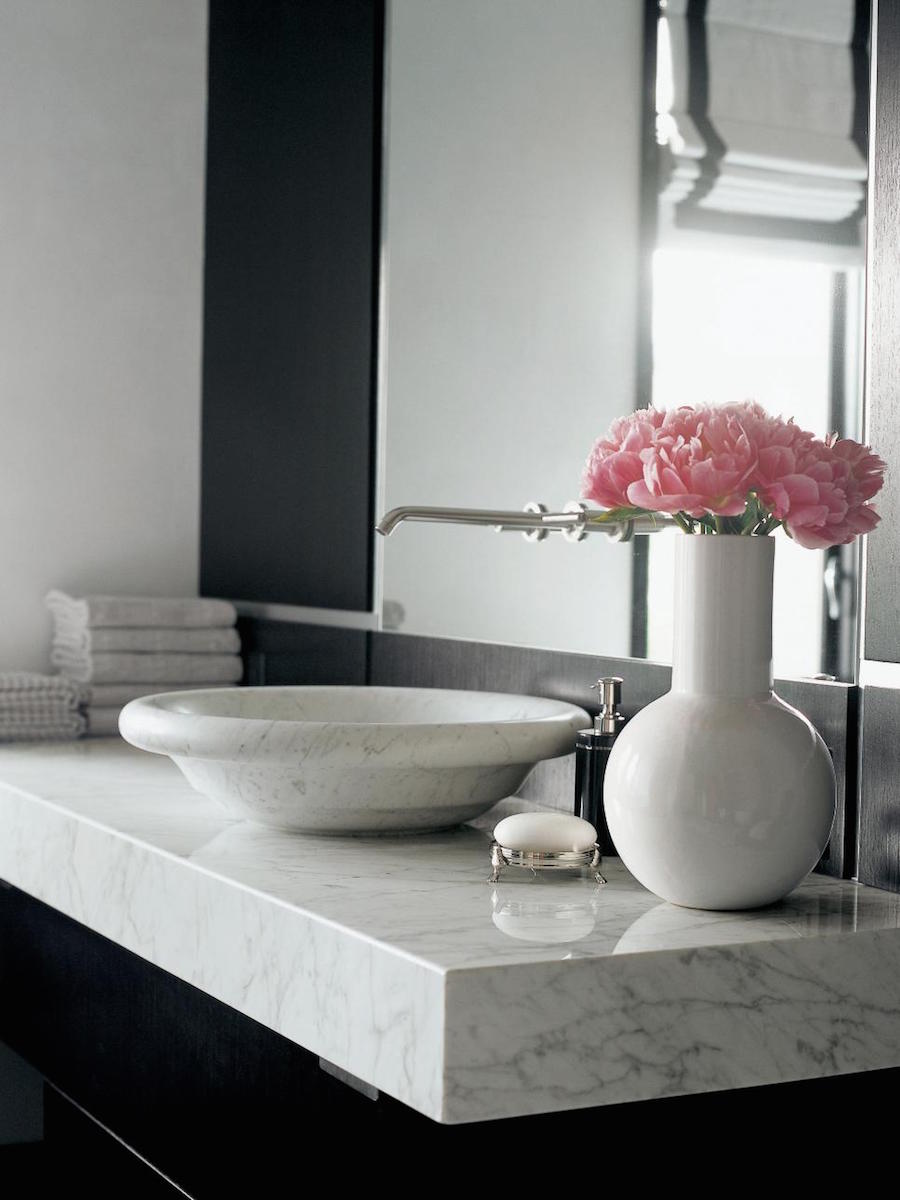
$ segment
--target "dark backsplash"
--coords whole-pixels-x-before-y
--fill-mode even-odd
[[[623,712],[629,717],[670,688],[670,667],[640,660],[617,659],[507,645],[251,619],[241,621],[247,684],[360,684],[489,690],[537,695],[566,701],[591,710],[594,696],[589,687],[599,675],[621,675],[624,680]],[[852,877],[856,870],[856,688],[848,684],[790,680],[777,682],[778,695],[812,719],[832,753],[837,779],[837,812],[832,838],[818,869],[836,877]],[[520,794],[538,804],[569,810],[574,796],[574,756],[539,763]]]

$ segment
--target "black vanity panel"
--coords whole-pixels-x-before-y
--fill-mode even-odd
[[[371,596],[372,459],[378,263],[383,23],[383,2],[375,0],[212,0],[210,6],[202,448],[201,589],[205,595],[343,609],[368,610]]]
[[[30,1145],[29,1161],[24,1163],[12,1156],[10,1172],[6,1168],[6,1148],[0,1148],[0,1179],[8,1186],[13,1181],[23,1189],[13,1195],[44,1197],[68,1196],[73,1192],[99,1200],[171,1200],[185,1194],[94,1119],[52,1086],[44,1084],[44,1111],[45,1125],[43,1142]]]

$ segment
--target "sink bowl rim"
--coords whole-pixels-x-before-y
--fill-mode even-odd
[[[463,761],[472,766],[538,761],[573,751],[575,732],[591,724],[587,712],[566,701],[515,693],[464,689],[347,685],[278,685],[270,687],[233,687],[160,692],[131,701],[120,713],[120,729],[125,740],[141,749],[169,756],[275,766],[302,753],[306,763],[319,769],[351,767],[378,769],[367,757],[372,743],[382,736],[387,740],[403,730],[404,752],[398,752],[398,762],[412,754],[420,766],[451,766],[460,762],[460,738],[467,738]],[[544,710],[536,715],[521,717],[477,716],[447,721],[321,720],[250,715],[183,712],[170,706],[180,701],[197,704],[206,697],[221,698],[223,693],[269,694],[277,691],[312,693],[346,693],[348,697],[378,693],[464,698],[469,696],[506,702],[526,701]],[[337,750],[324,747],[333,730],[339,729],[348,742]],[[361,755],[359,762],[345,761]],[[339,767],[338,756],[346,756]],[[392,765],[391,755],[384,762]]]
[[[310,727],[334,725],[355,729],[380,728],[427,729],[511,724],[546,723],[583,711],[571,702],[525,694],[483,690],[395,685],[293,685],[251,686],[235,685],[224,687],[195,688],[149,694],[129,702],[123,709],[133,706],[150,706],[175,718],[210,719],[222,722],[260,723]],[[269,695],[281,691],[302,692],[309,694],[324,692],[353,694],[374,693],[421,695],[440,695],[511,701],[527,701],[548,706],[548,711],[531,716],[517,717],[480,717],[452,720],[393,721],[380,719],[368,721],[298,719],[249,714],[242,715],[180,711],[160,702],[184,699],[190,701],[238,693],[242,695]]]

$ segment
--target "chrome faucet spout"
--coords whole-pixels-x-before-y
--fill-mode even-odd
[[[406,521],[497,526],[505,525],[508,519],[520,522],[519,528],[534,528],[530,517],[523,520],[526,514],[501,510],[488,510],[426,506],[402,506],[391,510],[384,515],[376,526],[376,532],[386,537],[401,523]]]
[[[450,524],[478,525],[492,527],[498,532],[520,531],[530,540],[542,540],[551,532],[560,532],[569,540],[580,541],[589,533],[602,532],[614,540],[627,541],[635,534],[644,534],[675,526],[671,517],[641,514],[633,517],[619,517],[599,509],[591,509],[581,502],[569,502],[561,512],[548,512],[545,506],[532,501],[523,511],[429,506],[405,506],[394,508],[383,515],[375,528],[380,535],[388,537],[399,524],[407,521]]]

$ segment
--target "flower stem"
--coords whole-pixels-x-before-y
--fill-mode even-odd
[[[686,516],[678,511],[673,514],[675,520],[684,531],[685,533],[692,534],[693,532],[692,524]]]
[[[741,523],[739,531],[741,535],[749,535],[755,533],[758,529],[763,517],[763,512],[756,493],[751,492],[748,496],[745,514]]]

